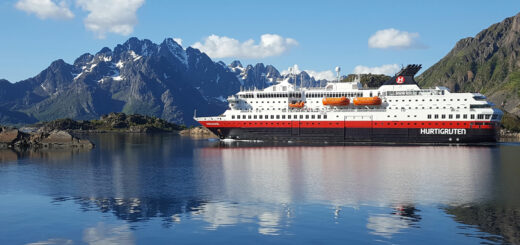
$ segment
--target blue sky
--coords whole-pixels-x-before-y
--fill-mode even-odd
[[[448,53],[459,39],[477,34],[480,30],[520,12],[520,2],[516,0],[480,1],[351,1],[264,1],[198,0],[185,1],[143,0],[8,0],[0,2],[0,77],[14,82],[34,76],[47,67],[52,61],[60,58],[71,64],[79,55],[87,52],[95,53],[105,46],[111,48],[133,36],[159,42],[168,37],[180,38],[184,47],[191,46],[196,43],[207,50],[215,61],[222,60],[227,63],[235,59],[241,60],[243,64],[256,63],[272,64],[280,70],[285,70],[296,63],[301,70],[312,70],[318,75],[328,76],[336,65],[342,66],[343,74],[350,73],[357,69],[372,69],[387,66],[386,73],[401,64],[420,63],[426,68],[432,65]],[[277,41],[273,46],[263,47],[260,43],[261,35],[274,34]],[[32,6],[40,1],[56,5],[47,11],[42,7]],[[209,35],[215,35],[211,42],[206,42]],[[230,47],[210,47],[211,44]],[[374,42],[369,46],[371,36]],[[252,39],[248,45],[243,43]],[[232,47],[238,43],[239,48]]]

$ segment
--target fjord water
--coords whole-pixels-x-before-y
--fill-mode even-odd
[[[259,142],[221,142],[204,139],[193,139],[172,135],[145,135],[102,134],[87,136],[97,144],[92,151],[64,150],[19,153],[0,150],[0,244],[157,244],[247,244],[251,243],[294,244],[396,243],[401,244],[431,244],[520,243],[520,145],[512,143],[483,146],[363,146],[301,145],[295,144],[275,145]]]

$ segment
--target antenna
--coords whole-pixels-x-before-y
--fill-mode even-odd
[[[341,69],[338,65],[335,69],[335,70],[337,74],[337,82],[340,82],[340,73]]]

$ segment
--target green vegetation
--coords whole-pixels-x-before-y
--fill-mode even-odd
[[[170,123],[160,118],[135,114],[129,115],[122,113],[111,113],[107,115],[103,115],[99,120],[93,120],[77,121],[70,119],[59,119],[52,121],[39,123],[35,126],[43,127],[50,130],[58,129],[59,130],[74,130],[97,131],[120,132],[141,132],[145,133],[158,132],[176,132],[186,128],[176,124]]]
[[[364,87],[371,88],[375,88],[379,87],[385,82],[391,78],[391,77],[385,75],[377,74],[361,74],[360,77],[360,81],[363,86]],[[351,82],[355,80],[357,76],[356,74],[350,74],[340,82]]]
[[[504,115],[502,121],[502,127],[513,132],[520,132],[520,117],[517,116],[513,114],[506,112],[504,112]]]

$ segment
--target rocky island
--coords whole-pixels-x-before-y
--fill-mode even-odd
[[[27,133],[15,128],[4,127],[0,127],[0,149],[13,149],[17,150],[36,149],[59,148],[84,148],[89,149],[94,147],[94,144],[88,140],[84,139],[80,139],[63,130],[54,130],[48,131],[40,130],[36,132]]]
[[[157,117],[136,114],[128,115],[124,113],[112,113],[102,116],[97,120],[80,120],[78,121],[70,119],[58,119],[53,121],[37,123],[30,128],[46,131],[59,130],[64,130],[70,132],[96,132],[100,133],[107,132],[138,133],[163,133],[167,132],[176,133],[186,128],[186,127],[172,123]]]

